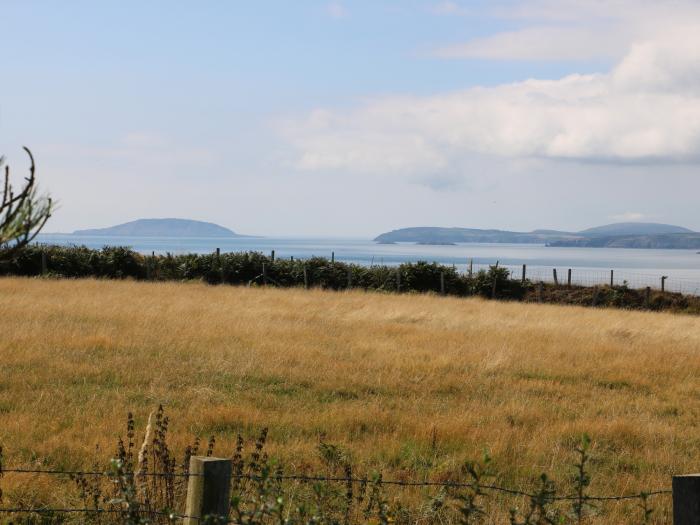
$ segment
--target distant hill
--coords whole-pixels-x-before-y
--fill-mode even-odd
[[[106,228],[79,230],[72,233],[76,235],[110,236],[161,237],[242,237],[231,230],[213,223],[193,220],[170,218],[161,219],[141,219]]]
[[[700,248],[700,234],[679,226],[653,223],[616,223],[576,232],[540,229],[529,232],[517,232],[502,230],[493,230],[462,228],[422,227],[404,228],[381,234],[373,240],[380,243],[411,242],[422,244],[490,243],[544,244],[552,246],[591,247],[661,248],[695,249]]]
[[[689,233],[694,233],[693,231],[683,227],[673,225],[654,223],[615,223],[583,230],[577,233],[585,236],[600,235],[612,236],[625,235],[655,235],[666,234]]]

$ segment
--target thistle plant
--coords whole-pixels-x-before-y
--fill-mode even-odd
[[[584,433],[579,444],[576,449],[578,458],[575,467],[575,472],[573,480],[576,491],[576,498],[573,502],[572,507],[573,515],[578,525],[582,525],[586,509],[593,506],[588,501],[586,491],[591,482],[591,478],[586,469],[590,458],[589,452],[591,441],[589,436]]]
[[[481,501],[486,495],[483,487],[485,478],[491,476],[490,468],[491,458],[487,452],[484,452],[482,463],[472,462],[468,462],[464,464],[463,471],[468,477],[471,487],[456,496],[460,525],[471,525],[483,523],[486,513]]]
[[[519,518],[517,509],[511,509],[510,514],[510,521],[511,525],[557,525],[563,522],[559,512],[553,505],[556,494],[556,484],[544,473],[540,475],[538,488],[536,492],[529,496],[530,503],[529,507],[523,514],[522,519]]]

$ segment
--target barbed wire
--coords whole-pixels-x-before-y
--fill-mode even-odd
[[[529,492],[517,489],[490,484],[479,484],[467,482],[446,481],[389,480],[342,476],[340,477],[296,474],[270,476],[271,479],[284,481],[319,482],[329,482],[371,484],[407,487],[429,487],[482,489],[505,493],[515,496],[531,498],[537,497],[537,495]],[[13,468],[14,469],[1,469],[0,474],[9,473],[29,474],[102,476],[113,478],[121,476],[115,473],[94,471],[69,471]],[[584,499],[592,501],[606,501],[636,499],[647,497],[672,493],[671,489],[662,489],[615,496],[585,496]],[[150,472],[141,474],[137,473],[129,473],[128,476],[189,477],[201,477],[205,474],[193,473],[156,473]],[[568,501],[581,499],[580,495],[573,495],[559,496],[553,495],[545,498],[550,501]],[[231,479],[255,481],[260,481],[265,478],[250,474],[234,474]]]
[[[0,513],[13,514],[48,514],[52,513],[61,514],[81,513],[88,514],[126,514],[134,511],[124,509],[85,508],[52,508],[48,507],[38,508],[4,508],[0,507]],[[171,520],[176,519],[192,519],[200,521],[204,518],[179,513],[153,510],[144,510],[140,509],[134,512],[138,515],[149,515],[164,516]],[[234,523],[230,519],[223,523]]]
[[[9,469],[3,468],[0,464],[0,476],[5,473],[13,473],[28,474],[32,473],[36,474],[59,475],[90,476],[98,476],[113,477],[117,475],[109,472],[99,471],[71,471],[40,469],[25,469],[13,468]],[[128,473],[137,477],[141,476],[158,477],[189,477],[204,476],[204,474],[190,473],[174,473],[146,472],[140,473],[138,472]]]
[[[0,512],[3,513],[78,513],[123,513],[128,511],[121,509],[104,509],[74,508],[51,508],[47,507],[41,508],[0,508]],[[148,511],[144,511],[144,513],[151,513]]]

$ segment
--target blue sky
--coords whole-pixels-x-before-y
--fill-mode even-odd
[[[215,221],[239,232],[268,235],[372,236],[388,229],[417,225],[492,227],[527,230],[538,226],[575,229],[622,219],[674,222],[700,229],[695,199],[700,187],[697,171],[700,131],[694,119],[700,107],[700,78],[696,55],[699,12],[692,2],[670,2],[663,7],[643,0],[558,0],[463,2],[419,0],[391,1],[52,2],[0,0],[3,34],[0,49],[0,148],[17,176],[27,166],[19,147],[29,145],[37,157],[41,183],[61,204],[48,229],[54,232],[108,225],[141,217],[184,217]]]

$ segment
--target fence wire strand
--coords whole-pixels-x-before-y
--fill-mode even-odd
[[[352,483],[384,485],[407,487],[429,487],[482,489],[535,499],[536,494],[512,488],[488,484],[478,484],[466,482],[448,481],[439,482],[435,481],[395,480],[374,479],[354,477],[339,477],[297,474],[272,476],[275,480],[286,481]],[[12,468],[14,469],[0,469],[0,476],[6,473],[29,474],[64,475],[79,475],[102,476],[112,478],[119,476],[108,472],[90,471],[68,471]],[[585,500],[596,501],[606,501],[636,499],[653,496],[673,493],[670,489],[655,490],[616,496],[585,496]],[[204,474],[186,473],[145,473],[144,476],[161,477],[191,477],[204,476]],[[581,499],[580,495],[573,495],[559,496],[553,495],[545,498],[550,501],[568,501]],[[231,479],[255,481],[262,481],[262,477],[249,474],[233,475]],[[141,474],[130,472],[129,476],[139,477]],[[45,513],[51,510],[57,509],[46,509]]]

